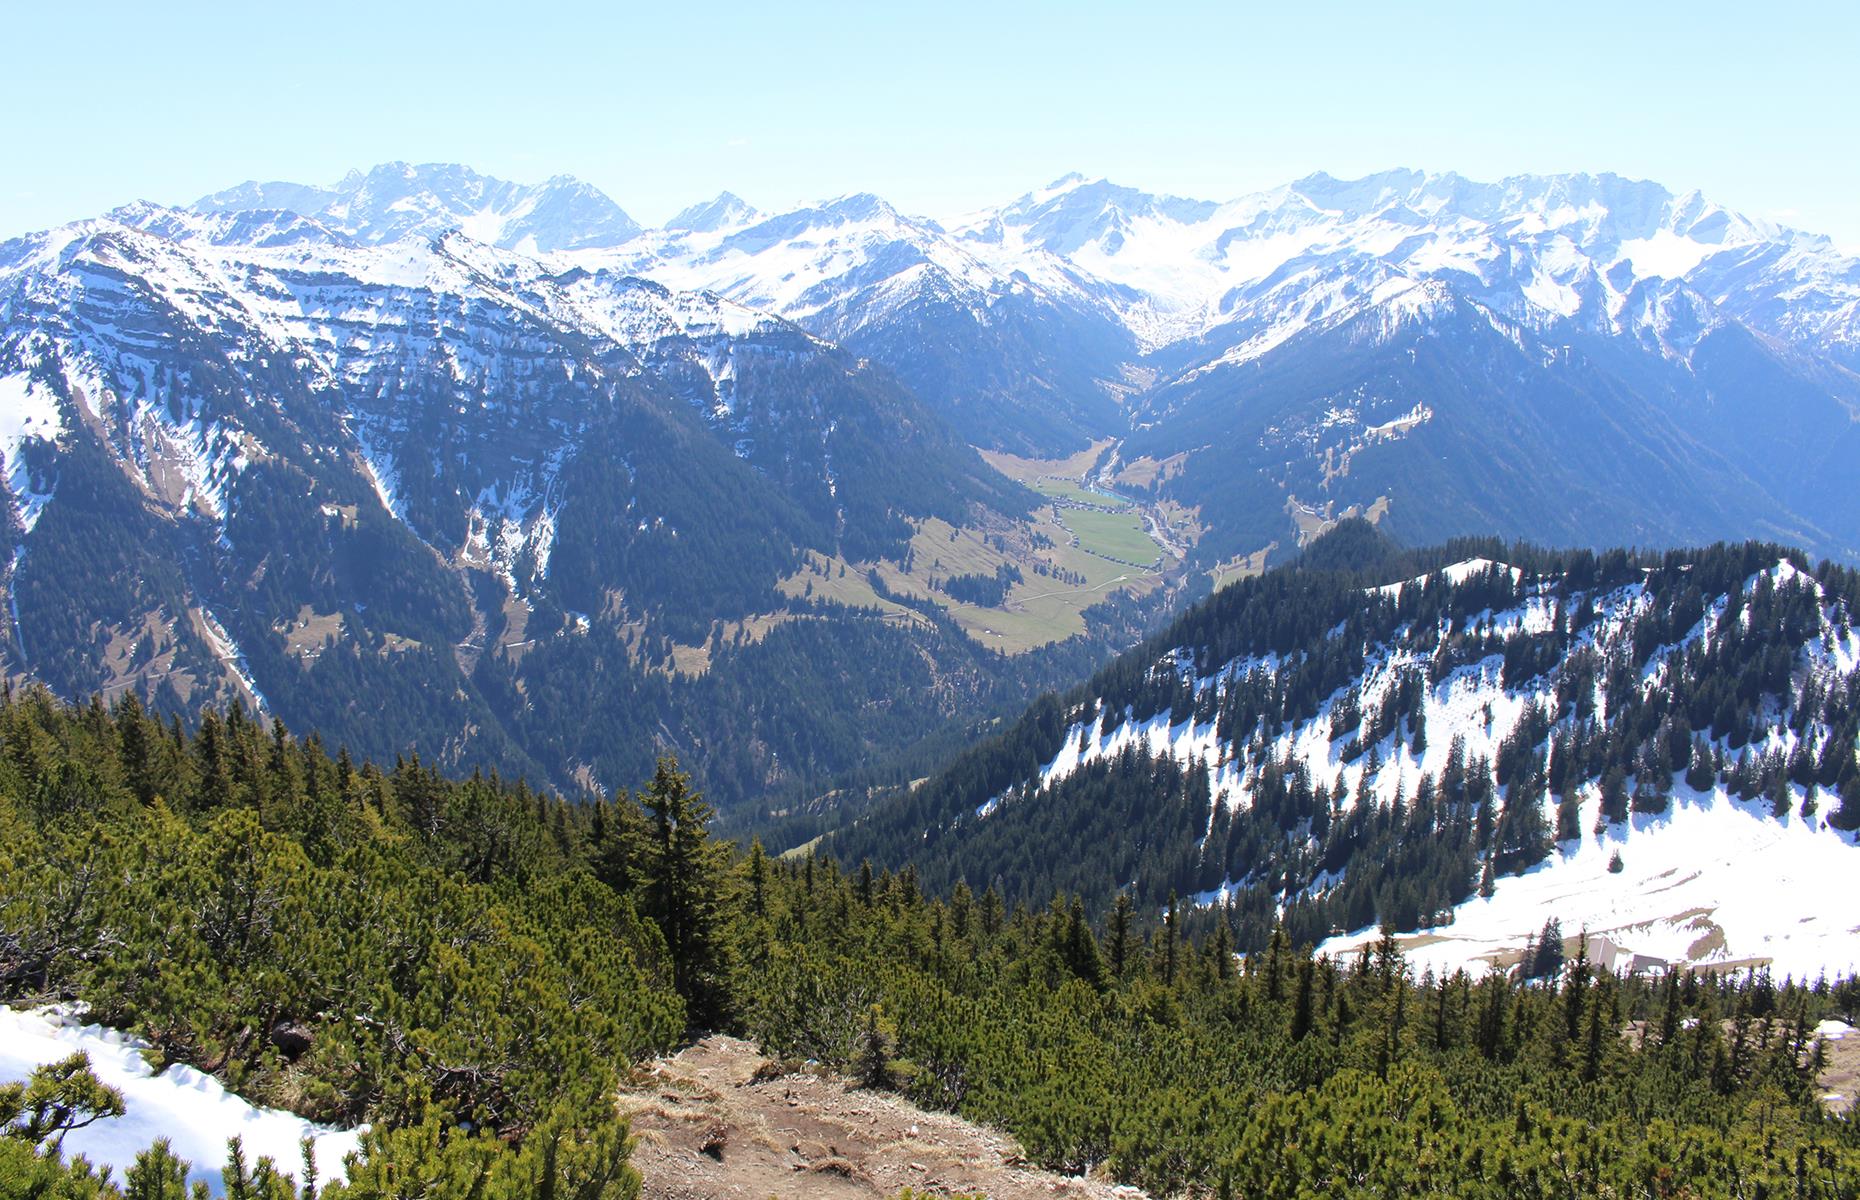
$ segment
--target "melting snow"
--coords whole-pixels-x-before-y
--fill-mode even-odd
[[[1622,952],[1617,966],[1627,967],[1635,954],[1659,964],[1736,965],[1754,960],[1770,962],[1774,973],[1802,978],[1860,970],[1860,936],[1850,915],[1826,902],[1828,881],[1847,878],[1860,864],[1853,837],[1797,815],[1774,819],[1767,800],[1747,802],[1727,796],[1721,788],[1701,794],[1678,783],[1666,814],[1630,814],[1630,820],[1593,835],[1601,800],[1592,785],[1584,791],[1579,839],[1560,844],[1550,858],[1518,876],[1500,876],[1490,898],[1474,897],[1455,908],[1452,923],[1403,939],[1414,970],[1483,972],[1508,951],[1516,951],[1554,915],[1566,936],[1598,934]],[[1334,938],[1321,949],[1345,957],[1378,935],[1370,930]],[[1794,790],[1792,803],[1799,810],[1801,791]],[[1609,871],[1618,854],[1620,873]]]
[[[25,1012],[0,1004],[0,1082],[23,1082],[33,1069],[83,1050],[99,1080],[124,1094],[125,1116],[71,1132],[62,1143],[66,1157],[82,1154],[95,1166],[111,1166],[119,1180],[140,1152],[158,1138],[168,1138],[175,1153],[191,1162],[190,1181],[206,1182],[216,1195],[224,1190],[220,1175],[230,1137],[240,1136],[248,1164],[268,1155],[280,1169],[296,1175],[301,1167],[300,1140],[313,1139],[319,1175],[326,1180],[344,1175],[346,1155],[358,1149],[361,1131],[316,1126],[288,1112],[256,1107],[225,1089],[218,1080],[191,1067],[174,1064],[157,1076],[143,1057],[146,1041],[95,1025],[82,1024],[74,1010],[59,1006]]]

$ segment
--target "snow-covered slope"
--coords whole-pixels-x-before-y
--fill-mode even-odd
[[[384,240],[277,209],[199,212],[143,204],[0,246],[0,442],[8,516],[0,516],[0,586],[10,603],[0,633],[4,672],[70,691],[138,692],[177,712],[263,696],[288,720],[335,735],[352,707],[305,712],[319,661],[402,680],[468,708],[440,737],[495,736],[496,723],[464,684],[485,655],[569,634],[568,612],[675,623],[662,637],[702,644],[711,623],[764,611],[803,550],[860,559],[902,554],[914,518],[1021,512],[1028,500],[891,377],[785,320],[710,292],[680,292],[623,272],[495,246],[456,230]],[[512,755],[505,765],[535,776],[535,765]]]
[[[1607,966],[1623,968],[1686,964],[1708,968],[1768,964],[1776,975],[1807,979],[1860,972],[1860,930],[1831,885],[1860,865],[1853,835],[1835,830],[1818,817],[1800,817],[1800,788],[1791,815],[1776,820],[1769,800],[1742,801],[1718,786],[1701,793],[1678,780],[1671,809],[1663,814],[1632,814],[1629,821],[1559,844],[1551,858],[1520,875],[1495,879],[1492,897],[1475,896],[1454,908],[1451,923],[1400,939],[1414,969],[1443,975],[1462,968],[1474,975],[1509,965],[1549,918],[1556,918],[1566,939],[1590,935],[1589,950]],[[1322,952],[1346,958],[1380,937],[1376,930],[1362,930],[1325,941]],[[1598,821],[1599,800],[1592,792],[1582,803],[1580,826],[1590,832]]]
[[[1086,278],[1059,255],[953,237],[930,219],[910,216],[871,194],[848,195],[775,216],[755,212],[728,194],[616,249],[565,256],[564,261],[646,276],[679,290],[706,290],[799,322],[812,332],[885,364],[972,441],[1030,450],[1082,443],[1116,421],[1114,390],[1108,384],[1135,350],[1098,281]]]
[[[854,194],[770,218],[721,200],[699,220],[687,215],[616,250],[577,256],[578,260],[605,263],[630,273],[648,275],[675,288],[716,290],[748,305],[802,320],[828,313],[835,326],[822,332],[844,334],[875,317],[873,301],[894,303],[919,290],[946,282],[984,306],[990,296],[1034,289],[1079,299],[1082,292],[1062,259],[1039,251],[1019,251],[1003,259],[980,244],[966,245],[944,233],[934,221],[906,216],[875,195]]]
[[[10,363],[11,431],[3,444],[23,522],[30,528],[44,497],[22,472],[21,440],[55,441],[63,418],[41,376],[57,375],[73,399],[75,419],[102,430],[147,495],[216,523],[218,536],[228,538],[226,488],[253,463],[273,457],[259,429],[198,412],[185,380],[168,382],[158,337],[206,337],[228,344],[236,361],[290,361],[353,439],[353,454],[386,506],[429,542],[441,542],[443,517],[398,505],[406,437],[431,411],[433,398],[405,394],[411,371],[442,387],[473,423],[495,422],[503,432],[463,462],[467,478],[465,554],[517,584],[548,573],[557,477],[592,416],[565,409],[539,421],[554,371],[568,373],[563,338],[594,340],[597,354],[579,370],[624,374],[648,358],[691,357],[727,392],[736,341],[775,338],[789,355],[819,352],[799,330],[713,296],[680,295],[608,272],[560,274],[532,257],[490,246],[457,232],[366,246],[302,220],[271,223],[294,231],[290,238],[228,236],[229,218],[144,205],[33,239],[0,276],[0,303],[13,318],[0,333],[0,360]],[[159,334],[148,326],[150,308],[159,310],[173,323]],[[137,323],[145,336],[124,336]]]
[[[1077,175],[949,223],[903,213],[873,194],[854,194],[771,215],[727,192],[684,210],[659,229],[642,230],[596,191],[567,178],[525,188],[454,167],[387,164],[328,187],[251,183],[205,198],[195,207],[227,221],[217,236],[253,243],[314,237],[275,218],[279,210],[315,220],[332,236],[373,244],[456,229],[493,246],[557,253],[557,265],[647,276],[677,291],[709,291],[801,323],[814,333],[884,362],[974,440],[1006,448],[1060,450],[1118,431],[1120,402],[1139,381],[1256,360],[1299,332],[1379,306],[1392,292],[1435,283],[1557,343],[1579,335],[1617,339],[1683,363],[1706,332],[1731,322],[1797,350],[1860,368],[1860,262],[1840,255],[1826,239],[1732,212],[1700,195],[1609,175],[1519,176],[1491,183],[1403,169],[1346,181],[1319,174],[1267,191],[1220,202],[1160,195]]]
[[[192,1068],[175,1065],[156,1075],[142,1055],[148,1046],[136,1038],[81,1021],[81,1016],[58,1006],[25,1012],[0,1004],[0,1083],[23,1082],[35,1068],[84,1052],[97,1079],[123,1093],[125,1115],[73,1131],[65,1137],[61,1148],[68,1159],[82,1154],[94,1167],[109,1167],[120,1181],[139,1153],[158,1139],[167,1138],[174,1153],[190,1163],[189,1182],[206,1184],[214,1195],[224,1194],[220,1168],[225,1164],[229,1139],[239,1137],[248,1166],[268,1156],[279,1169],[294,1176],[301,1173],[303,1139],[311,1139],[319,1177],[325,1181],[343,1177],[346,1156],[359,1148],[360,1131],[315,1126],[287,1112],[257,1107],[226,1091],[218,1080]]]
[[[779,214],[762,214],[729,192],[680,212],[659,230],[643,231],[599,191],[565,176],[528,188],[454,166],[393,163],[351,174],[334,186],[250,182],[199,200],[197,210],[227,214],[280,210],[315,218],[330,229],[371,244],[457,229],[480,242],[532,251],[585,251],[595,263],[653,277],[676,289],[708,289],[797,320],[838,341],[902,305],[952,297],[978,315],[1012,295],[1032,295],[1045,305],[1111,314],[1150,350],[1231,326],[1283,329],[1298,308],[1326,311],[1390,278],[1441,279],[1510,317],[1535,323],[1569,320],[1591,330],[1631,331],[1649,319],[1634,294],[1648,283],[1685,284],[1706,304],[1770,336],[1846,356],[1860,355],[1860,262],[1839,253],[1827,239],[1728,210],[1701,195],[1608,174],[1517,176],[1488,184],[1448,173],[1395,170],[1347,181],[1319,173],[1277,188],[1220,202],[1164,196],[1077,175],[950,223],[903,215],[880,197],[858,193]]]
[[[1161,905],[1169,895],[1226,909],[1258,936],[1272,913],[1334,955],[1374,940],[1383,921],[1398,927],[1420,968],[1507,968],[1553,916],[1571,939],[1586,928],[1610,965],[1732,967],[1763,964],[1798,977],[1860,968],[1860,930],[1829,889],[1860,866],[1860,633],[1853,624],[1860,585],[1850,571],[1817,578],[1775,552],[1749,547],[1607,562],[1529,553],[1530,569],[1477,556],[1360,589],[1292,568],[1240,586],[1181,618],[1177,648],[1116,663],[1055,711],[1041,707],[909,798],[911,821],[941,812],[917,837],[927,879],[1025,874],[1028,840],[1060,887],[1128,888],[1140,902]],[[844,851],[881,858],[911,838],[887,842],[861,828],[846,832]],[[1094,880],[1069,865],[1076,859],[1112,876]]]
[[[1133,420],[1118,408],[1127,394],[1262,360],[1299,334],[1390,309],[1391,297],[1452,295],[1556,348],[1591,339],[1651,358],[1706,396],[1736,392],[1700,348],[1726,327],[1749,331],[1777,352],[1860,368],[1860,262],[1838,254],[1825,239],[1735,213],[1700,196],[1611,175],[1522,176],[1485,184],[1451,174],[1392,171],[1352,181],[1319,175],[1224,203],[1165,196],[1075,175],[950,224],[904,215],[875,195],[854,195],[774,216],[752,213],[729,195],[591,259],[683,289],[708,289],[783,315],[889,365],[976,439],[1009,448],[1030,442],[1050,450],[1120,431]],[[983,420],[975,413],[1035,403],[1064,412],[1055,422]],[[1825,383],[1852,409],[1852,375]],[[1048,389],[1082,407],[1068,412],[1045,395]],[[1737,409],[1747,401],[1734,393],[1719,404]]]

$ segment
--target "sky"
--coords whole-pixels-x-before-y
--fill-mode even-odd
[[[567,173],[595,184],[647,225],[727,188],[767,211],[854,191],[875,191],[905,210],[944,218],[1004,202],[1073,170],[1176,195],[1224,200],[1321,170],[1347,178],[1397,166],[1493,179],[1522,172],[1611,171],[1705,194],[1743,212],[1822,233],[1860,253],[1860,88],[1852,80],[1860,7],[1852,3],[1514,3],[1346,2],[1125,4],[947,0],[930,6],[863,3],[451,3],[321,0],[301,4],[89,3],[15,5],[5,24],[14,49],[0,78],[0,238],[89,216],[136,198],[177,204],[251,178],[323,183],[382,161],[456,162],[523,183]]]

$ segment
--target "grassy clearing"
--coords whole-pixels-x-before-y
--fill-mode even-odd
[[[855,564],[838,557],[828,558],[814,552],[808,552],[805,563],[800,570],[777,585],[779,591],[793,597],[818,599],[857,608],[876,609],[896,619],[921,623],[927,620],[921,614],[878,595],[869,582],[870,564]]]
[[[1133,514],[1100,512],[1095,510],[1071,509],[1062,514],[1062,519],[1078,536],[1081,548],[1093,553],[1131,563],[1148,564],[1158,557],[1160,549],[1144,530],[1140,519]]]
[[[1026,523],[999,522],[986,528],[957,527],[935,517],[921,522],[910,543],[909,562],[852,563],[811,554],[802,569],[779,585],[782,593],[882,611],[897,620],[926,621],[923,615],[877,594],[869,579],[874,571],[889,595],[934,603],[977,642],[1006,653],[1020,653],[1085,632],[1083,611],[1117,590],[1141,595],[1163,584],[1161,574],[1108,559],[1148,564],[1161,554],[1130,502],[1086,490],[1077,482],[1112,443],[1107,439],[1063,459],[1030,459],[994,451],[978,451],[993,468],[1055,500],[1120,509],[1115,512],[1041,506]],[[1021,572],[1021,582],[1011,587],[1002,606],[991,608],[955,602],[942,589],[943,580],[962,575],[993,575],[1006,564]],[[697,655],[673,651],[681,670],[701,669]],[[1198,534],[1190,513],[1183,513],[1187,528]],[[1076,530],[1081,544],[1071,545]]]
[[[339,613],[324,614],[315,612],[311,605],[304,604],[295,619],[287,624],[274,625],[274,629],[284,633],[286,640],[286,653],[301,658],[313,658],[320,654],[326,639],[342,640],[344,633],[344,616]]]
[[[1166,482],[1182,472],[1188,457],[1187,451],[1159,460],[1145,455],[1122,466],[1112,477],[1113,483],[1138,488],[1147,488],[1158,482]]]
[[[1089,490],[1070,480],[1054,478],[1036,480],[1031,485],[1035,491],[1052,498],[1066,500],[1079,504],[1101,506],[1120,510],[1129,508],[1131,503],[1121,498]]]
[[[1213,566],[1208,572],[1215,590],[1236,581],[1262,574],[1268,557],[1278,546],[1278,542],[1274,540],[1265,547],[1252,553],[1237,555]]]
[[[1172,500],[1163,500],[1152,506],[1151,513],[1178,545],[1193,545],[1199,542],[1206,531],[1200,520],[1200,506],[1188,507]]]
[[[1340,521],[1361,516],[1373,524],[1379,524],[1389,510],[1389,497],[1381,496],[1366,509],[1354,504],[1336,512],[1334,502],[1326,502],[1321,508],[1301,501],[1294,495],[1287,498],[1285,511],[1292,520],[1297,531],[1298,545],[1302,547],[1329,530]]]
[[[1002,608],[988,608],[950,603],[946,597],[937,596],[962,628],[982,643],[1012,655],[1085,632],[1084,610],[1116,590],[1142,594],[1160,585],[1159,575],[1112,562],[1071,544],[1067,531],[1055,521],[1052,508],[1041,509],[1032,531],[1043,535],[1054,545],[1022,555],[1004,556],[977,538],[973,543],[981,552],[962,556],[962,572],[992,572],[999,561],[1012,561],[1022,570],[1023,580],[1012,587]],[[1036,560],[1069,574],[1066,582],[1034,570]],[[969,539],[958,536],[958,546]],[[1068,510],[1069,517],[1082,510]]]

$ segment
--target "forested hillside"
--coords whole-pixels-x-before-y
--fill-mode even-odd
[[[1008,1128],[1037,1163],[1102,1172],[1156,1192],[1258,1196],[1330,1194],[1849,1196],[1860,1184],[1860,1142],[1850,1122],[1824,1116],[1816,1098],[1816,1022],[1860,1004],[1851,983],[1677,974],[1653,984],[1572,964],[1557,978],[1413,976],[1392,940],[1348,963],[1310,955],[1278,930],[1241,962],[1220,927],[1205,940],[1124,900],[1101,912],[1066,897],[1011,907],[995,889],[926,896],[916,872],[843,871],[832,859],[777,860],[710,840],[706,808],[667,761],[637,795],[575,806],[490,777],[449,782],[414,761],[380,768],[229,712],[185,736],[125,702],[68,708],[37,691],[0,703],[0,999],[16,1005],[79,998],[95,1018],[142,1034],[167,1058],[202,1066],[250,1096],[331,1120],[373,1122],[346,1182],[321,1180],[324,1199],[632,1195],[622,1128],[604,1099],[628,1065],[700,1028],[743,1032],[775,1055],[816,1059],[878,1087]],[[30,1092],[0,1089],[0,1197],[122,1195],[59,1156],[57,1130],[109,1101],[47,1076]],[[275,1164],[246,1164],[229,1175],[228,1192],[274,1200],[304,1195]],[[138,1167],[126,1195],[179,1197],[179,1167],[155,1153]]]
[[[1450,925],[1457,906],[1542,863],[1555,868],[1592,838],[1617,846],[1618,859],[1659,851],[1670,818],[1715,806],[1791,825],[1836,858],[1860,822],[1860,642],[1854,633],[1860,574],[1759,543],[1663,554],[1558,552],[1481,540],[1400,552],[1359,521],[1316,543],[1301,564],[1228,587],[1072,692],[1038,701],[1011,729],[959,755],[926,784],[900,792],[832,837],[827,848],[848,860],[914,866],[931,891],[997,882],[1009,902],[1041,903],[1056,890],[1080,894],[1095,909],[1123,892],[1152,912],[1180,899],[1230,925],[1239,946],[1258,950],[1281,915],[1295,942],[1386,923],[1402,931]],[[1717,945],[1722,960],[1779,953]],[[1802,891],[1800,917],[1813,916],[1817,901]]]

